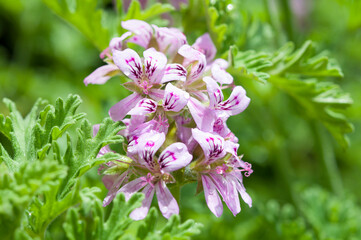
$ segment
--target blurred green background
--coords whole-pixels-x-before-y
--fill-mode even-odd
[[[221,218],[214,217],[207,208],[202,194],[194,196],[196,186],[191,184],[183,188],[180,202],[182,220],[193,219],[204,225],[203,232],[194,239],[360,239],[361,233],[361,189],[358,185],[361,181],[361,136],[358,130],[361,125],[360,83],[361,45],[361,2],[349,0],[283,0],[197,1],[193,0],[178,11],[171,11],[174,26],[183,29],[190,43],[209,29],[199,9],[204,1],[220,13],[216,24],[226,23],[228,27],[223,41],[218,42],[218,57],[228,50],[229,45],[236,44],[240,51],[251,50],[273,52],[290,40],[299,48],[307,40],[313,40],[320,51],[326,50],[330,56],[337,60],[344,74],[344,78],[327,79],[341,86],[344,91],[349,93],[354,102],[345,113],[356,129],[349,134],[350,144],[349,148],[342,148],[319,121],[307,117],[305,111],[290,97],[271,84],[251,80],[239,82],[244,86],[252,100],[248,109],[243,113],[229,120],[229,126],[236,134],[240,141],[240,153],[244,153],[244,159],[253,165],[254,173],[244,180],[247,190],[253,199],[254,206],[250,209],[242,202],[242,212],[235,218],[227,208]],[[71,93],[80,95],[83,100],[80,111],[87,113],[87,117],[94,125],[106,117],[109,108],[129,93],[120,86],[119,78],[115,77],[104,85],[83,85],[83,79],[95,69],[103,64],[99,57],[100,50],[80,31],[56,15],[44,2],[37,0],[0,1],[0,98],[11,98],[23,114],[27,113],[37,98],[41,97],[52,103],[59,97],[65,97]],[[103,189],[102,196],[107,194],[95,169],[83,178],[83,186],[97,186]],[[110,16],[107,22],[112,22],[113,3],[109,0],[99,0],[96,5]],[[153,19],[149,21],[167,25],[166,20]],[[58,220],[51,225],[50,230],[57,229]],[[0,112],[7,113],[5,106],[1,103]]]

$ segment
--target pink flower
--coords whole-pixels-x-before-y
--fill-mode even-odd
[[[221,89],[218,85],[216,81],[210,77],[206,77],[202,80],[207,83],[207,89],[210,101],[209,107],[217,111],[222,111],[226,113],[231,116],[232,115],[236,115],[242,112],[248,107],[250,100],[251,99],[246,96],[246,92],[242,86],[236,86],[233,90],[229,98],[224,101],[224,97]]]
[[[192,129],[193,137],[199,144],[203,150],[204,154],[203,159],[199,160],[195,167],[201,176],[206,201],[210,210],[218,217],[223,213],[223,206],[220,197],[217,192],[221,195],[223,200],[234,215],[238,214],[241,211],[238,194],[240,194],[244,201],[251,207],[252,201],[244,187],[241,171],[246,171],[248,177],[252,170],[250,164],[244,162],[236,156],[238,147],[238,144],[226,140],[215,134],[203,132],[197,129]],[[232,156],[229,160],[223,160],[229,152]]]
[[[154,99],[159,99],[162,95],[162,91],[158,88],[159,84],[163,84],[167,82],[176,80],[181,81],[185,81],[187,71],[185,69],[181,64],[167,64],[167,58],[163,53],[156,51],[153,47],[143,52],[144,60],[142,61],[138,54],[134,50],[126,49],[122,51],[114,50],[113,53],[113,58],[114,62],[123,73],[134,82],[128,83],[128,87],[130,86],[137,91],[119,102],[110,109],[109,114],[113,120],[117,121],[121,120],[133,109],[131,113],[141,115],[154,112],[158,105],[151,99],[144,98],[143,96],[148,96]]]
[[[174,143],[169,146],[156,158],[155,154],[158,150],[165,140],[165,134],[152,131],[141,136],[138,140],[138,154],[132,156],[133,160],[139,165],[134,166],[148,172],[145,176],[140,177],[126,184],[117,191],[117,193],[122,192],[124,193],[127,200],[135,193],[142,189],[142,191],[145,195],[145,197],[140,208],[135,209],[130,216],[136,220],[142,219],[147,215],[154,193],[156,193],[160,210],[165,218],[169,218],[171,215],[179,213],[179,206],[167,187],[166,184],[174,181],[174,180],[170,173],[186,166],[191,162],[193,156],[188,153],[187,148],[183,143]],[[109,203],[108,199],[104,200],[105,205]]]

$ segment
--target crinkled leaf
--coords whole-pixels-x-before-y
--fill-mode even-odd
[[[1,176],[0,183],[0,235],[6,239],[11,236],[13,236],[15,230],[20,227],[21,222],[25,217],[25,211],[36,195],[48,190],[49,190],[58,179],[64,177],[66,173],[66,167],[59,165],[54,161],[44,160],[43,162],[37,161],[20,164],[15,173],[6,172]]]
[[[50,188],[43,192],[43,196],[41,200],[37,198],[32,202],[27,211],[28,213],[28,221],[31,227],[32,231],[38,234],[44,233],[48,225],[58,216],[72,206],[79,202],[80,202],[79,189],[75,188],[75,190],[71,192],[61,199],[57,199],[57,194],[59,190],[60,185],[60,181],[50,184]]]
[[[97,155],[102,147],[111,144],[119,143],[123,141],[123,137],[116,134],[123,128],[117,123],[113,122],[110,118],[106,118],[100,125],[99,130],[96,136],[92,138],[92,127],[88,121],[84,120],[77,132],[77,136],[76,147],[74,148],[70,136],[67,137],[67,148],[65,154],[61,157],[57,146],[55,149],[55,158],[60,162],[69,166],[67,177],[64,180],[59,195],[60,198],[64,197],[74,184],[77,179],[87,171],[93,167],[105,162],[115,160],[122,157],[118,154],[110,152],[98,158]]]
[[[179,215],[172,215],[165,226],[162,229],[158,230],[155,227],[156,219],[158,218],[158,214],[156,208],[152,208],[149,212],[147,216],[141,223],[138,229],[137,233],[137,237],[140,239],[154,240],[161,239],[170,239],[185,240],[192,239],[189,237],[199,234],[202,226],[201,224],[197,223],[193,220],[188,220],[181,224]]]
[[[134,221],[129,218],[130,212],[141,205],[141,202],[143,198],[143,194],[135,194],[126,202],[123,194],[118,194],[113,201],[112,210],[108,218],[104,212],[106,208],[102,207],[102,202],[97,197],[89,195],[87,197],[83,197],[83,202],[81,208],[74,208],[69,210],[66,217],[66,222],[62,225],[66,231],[67,238],[72,240],[85,239],[113,240],[118,239],[122,236],[129,226]],[[87,221],[88,216],[91,216],[91,221]]]
[[[65,130],[76,123],[83,118],[84,114],[75,114],[75,112],[81,102],[80,97],[76,95],[69,95],[65,102],[59,98],[56,103],[56,106],[48,105],[39,113],[40,106],[44,104],[44,101],[38,100],[28,115],[24,118],[23,118],[13,102],[8,99],[3,99],[10,112],[10,116],[6,117],[6,122],[2,132],[5,136],[10,136],[11,146],[13,154],[11,155],[4,149],[6,148],[0,146],[0,158],[4,161],[11,171],[15,171],[17,167],[20,163],[44,159],[46,153],[50,147],[50,143],[54,140],[62,136]],[[5,117],[0,115],[3,120]]]

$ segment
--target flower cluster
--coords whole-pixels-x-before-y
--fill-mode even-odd
[[[216,49],[208,33],[200,37],[190,46],[184,34],[176,28],[163,28],[138,20],[129,20],[122,23],[122,27],[128,31],[120,37],[112,39],[108,48],[103,51],[100,56],[107,64],[97,69],[84,80],[85,84],[103,84],[116,74],[124,74],[129,81],[122,84],[133,93],[116,104],[109,110],[110,117],[115,121],[122,121],[127,127],[119,133],[127,139],[126,149],[127,157],[103,165],[99,170],[104,175],[103,182],[109,191],[103,205],[108,205],[117,193],[123,192],[128,200],[132,194],[140,191],[146,195],[141,207],[130,213],[133,219],[143,219],[147,214],[155,192],[160,210],[166,218],[179,213],[179,207],[170,190],[190,180],[198,181],[199,189],[203,188],[208,207],[218,218],[223,212],[222,199],[234,215],[240,212],[239,194],[246,203],[251,207],[252,201],[243,184],[243,174],[248,177],[252,172],[251,165],[238,156],[238,139],[225,124],[229,117],[240,113],[246,109],[250,101],[242,87],[234,85],[232,76],[227,72],[228,62],[222,59],[215,59]],[[137,45],[145,49],[141,56],[130,47]],[[229,89],[231,95],[225,100],[222,90]],[[101,149],[99,155],[109,152],[111,148],[107,146]]]

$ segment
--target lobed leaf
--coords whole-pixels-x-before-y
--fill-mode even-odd
[[[100,149],[109,144],[121,143],[123,141],[123,137],[116,134],[123,128],[117,123],[113,122],[110,118],[106,118],[100,125],[97,135],[93,139],[92,134],[93,130],[88,120],[84,120],[77,132],[77,140],[75,150],[73,147],[72,141],[69,134],[67,138],[67,149],[63,156],[60,156],[59,147],[56,147],[54,156],[58,162],[65,164],[69,167],[67,176],[63,181],[62,186],[59,193],[59,197],[62,198],[68,193],[78,178],[91,168],[105,162],[115,160],[122,157],[118,154],[111,152],[97,158]]]
[[[265,83],[270,76],[268,73],[260,71],[272,65],[272,63],[269,58],[269,55],[265,53],[258,53],[252,50],[244,52],[239,52],[236,46],[231,46],[229,52],[229,61],[232,67],[229,70],[233,75],[237,77],[240,81],[255,80]]]
[[[343,77],[343,74],[340,68],[336,64],[334,59],[327,57],[325,53],[320,53],[316,54],[316,50],[315,45],[312,41],[306,41],[300,48],[294,51],[294,43],[288,43],[281,48],[269,57],[272,62],[272,67],[268,70],[271,75],[283,76],[286,74],[296,74],[301,76],[310,77]]]

